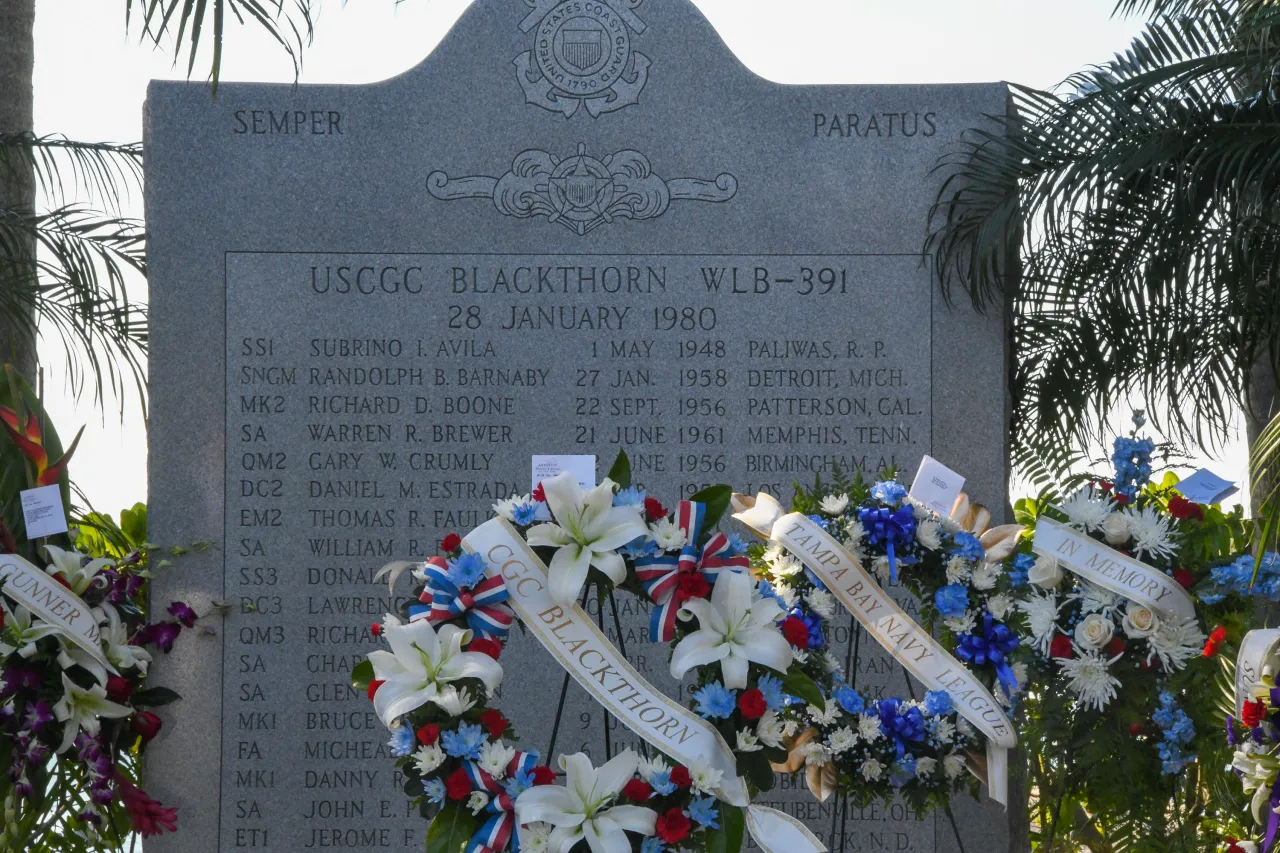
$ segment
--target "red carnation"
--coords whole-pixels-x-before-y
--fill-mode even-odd
[[[644,507],[646,516],[649,521],[655,521],[666,518],[669,512],[658,499],[651,497],[646,497],[644,501]]]
[[[1178,519],[1186,519],[1193,518],[1200,521],[1204,521],[1204,511],[1202,506],[1179,495],[1175,495],[1170,498],[1168,507],[1171,515]]]
[[[788,616],[780,625],[782,633],[791,646],[802,649],[807,649],[809,644],[809,630],[803,620],[796,616]]]
[[[471,781],[465,769],[460,767],[447,777],[445,785],[448,798],[452,800],[463,800],[468,798],[472,790]]]
[[[750,720],[759,719],[767,711],[767,704],[760,689],[750,689],[741,694],[738,700],[738,707],[745,719]]]
[[[1113,658],[1123,653],[1126,647],[1126,644],[1123,638],[1116,636],[1109,641],[1104,648],[1104,652],[1109,658]]]
[[[533,782],[535,786],[554,784],[558,775],[549,767],[545,765],[539,765],[534,768],[532,772]]]
[[[1063,634],[1056,634],[1050,644],[1050,656],[1054,658],[1061,658],[1068,659],[1074,656],[1072,645],[1070,638]]]
[[[491,737],[496,738],[501,737],[510,724],[500,711],[491,707],[480,715],[479,720]]]
[[[545,492],[540,481],[532,493],[533,500],[540,503],[545,503],[546,499]]]
[[[370,680],[367,690],[367,695],[369,700],[372,701],[378,689],[383,685],[384,681],[376,680]]]
[[[1245,702],[1242,709],[1241,718],[1244,723],[1251,728],[1259,725],[1265,716],[1266,712],[1266,706],[1260,699],[1256,699]]]
[[[452,553],[460,547],[462,539],[457,533],[449,533],[444,538],[441,543],[442,550],[447,553]]]
[[[141,737],[143,744],[148,743],[158,735],[162,727],[162,722],[158,715],[149,711],[140,711],[131,719],[131,727],[134,732]]]
[[[437,724],[428,723],[417,729],[416,736],[419,742],[426,746],[430,746],[438,741],[440,734],[440,728]]]
[[[679,807],[673,807],[656,819],[656,835],[667,844],[676,844],[684,840],[689,834],[691,823],[689,819]]]
[[[623,787],[622,792],[625,797],[634,801],[641,802],[647,801],[652,794],[652,789],[648,783],[638,778],[633,778]]]
[[[1182,568],[1174,569],[1173,577],[1183,588],[1190,589],[1195,583],[1195,579],[1191,572]]]
[[[669,777],[669,781],[681,788],[689,788],[693,784],[688,769],[683,765],[677,765],[671,771]]]
[[[685,601],[693,598],[704,599],[710,594],[710,587],[703,575],[698,572],[689,572],[678,575],[676,595],[679,601]]]
[[[381,636],[383,631],[383,625],[379,622],[374,622],[370,628],[370,632],[373,636],[377,637]]]
[[[1113,484],[1109,481],[1102,480],[1097,483],[1098,487],[1105,493],[1109,495],[1113,488]]]
[[[1206,642],[1202,653],[1204,657],[1213,657],[1217,655],[1219,645],[1226,640],[1226,633],[1225,629],[1221,624],[1214,628]]]
[[[1135,722],[1129,725],[1129,735],[1136,737],[1142,735],[1144,731],[1143,723]]]
[[[114,702],[122,704],[127,704],[134,690],[134,685],[129,679],[119,676],[108,676],[106,686],[107,698]]]
[[[487,638],[475,638],[467,647],[467,651],[482,653],[498,661],[503,648],[502,644],[496,640]]]
[[[1130,502],[1130,498],[1128,495],[1117,493],[1114,497],[1114,502],[1118,505],[1122,506],[1126,505]]]

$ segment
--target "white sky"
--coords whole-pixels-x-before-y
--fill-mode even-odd
[[[783,83],[938,83],[1004,80],[1046,88],[1125,47],[1141,27],[1138,21],[1110,19],[1114,0],[959,0],[695,0],[743,62],[758,74]],[[99,0],[39,0],[36,7],[36,133],[59,133],[82,140],[134,141],[141,139],[142,106],[149,78],[182,78],[184,65],[124,34],[124,3]],[[322,0],[314,43],[305,55],[302,82],[373,83],[417,65],[470,3],[465,0]],[[89,396],[74,402],[63,387],[61,353],[54,344],[43,348],[48,404],[61,433],[70,436],[81,423],[88,425],[71,472],[97,509],[113,512],[146,497],[145,431],[133,400],[122,425],[111,402],[104,411],[95,409]],[[224,48],[223,79],[293,82],[292,67],[286,55],[264,36],[248,29],[230,33]],[[1198,460],[1226,478],[1243,482],[1247,456],[1241,442],[1233,442],[1214,460]],[[141,200],[134,198],[130,213],[141,217]],[[141,282],[135,295],[146,297]]]

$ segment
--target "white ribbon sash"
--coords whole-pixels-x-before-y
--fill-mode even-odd
[[[1277,650],[1280,645],[1280,629],[1260,629],[1247,632],[1241,644],[1237,655],[1235,694],[1235,706],[1237,719],[1241,717],[1245,701],[1251,699],[1255,685],[1261,681],[1264,675],[1274,678],[1280,668],[1280,658],[1277,654]]]
[[[759,493],[753,502],[735,494],[735,505],[745,508],[733,516],[761,535],[780,543],[814,572],[838,600],[891,655],[929,689],[948,691],[958,712],[984,734],[988,741],[986,780],[991,798],[1007,806],[1008,750],[1017,745],[1016,733],[1000,705],[980,681],[895,603],[888,593],[869,575],[849,551],[800,512],[783,515],[783,509],[769,494]]]
[[[747,828],[765,853],[822,853],[827,849],[803,824],[780,811],[750,804],[744,780],[738,774],[732,750],[713,727],[657,690],[642,677],[598,628],[580,606],[565,607],[552,602],[546,585],[547,568],[506,520],[497,517],[476,528],[463,539],[463,547],[486,558],[488,575],[501,574],[508,586],[509,603],[533,635],[574,679],[616,718],[649,743],[682,764],[691,765],[700,757],[725,774],[717,794],[730,805],[747,808]]]
[[[0,555],[0,592],[23,606],[54,628],[64,637],[89,654],[113,674],[118,674],[106,658],[102,650],[98,624],[90,607],[71,591],[34,565],[14,554]]]
[[[1184,619],[1194,619],[1196,614],[1193,600],[1186,590],[1171,577],[1084,534],[1049,518],[1041,517],[1037,522],[1033,544],[1033,551],[1040,555],[1054,557],[1078,575],[1092,583],[1152,609],[1164,616],[1177,615]]]

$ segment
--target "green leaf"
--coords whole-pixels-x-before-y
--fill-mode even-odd
[[[704,533],[714,530],[719,521],[729,506],[733,491],[729,485],[713,485],[702,490],[693,495],[689,500],[704,504],[706,509],[703,525]]]
[[[625,489],[631,487],[631,470],[628,456],[624,450],[619,450],[618,454],[609,471],[607,477],[619,485],[619,489]]]
[[[444,807],[432,822],[428,830],[426,840],[426,853],[459,853],[475,832],[475,822],[469,811],[460,804],[451,802]]]
[[[370,683],[373,679],[374,672],[371,662],[367,660],[363,660],[353,668],[351,677],[353,686],[362,690],[367,690]]]
[[[752,752],[748,753],[735,753],[738,760],[738,768],[747,781],[759,791],[768,791],[772,789],[775,779],[774,772],[767,759],[761,752]]]
[[[711,830],[708,834],[707,843],[707,853],[739,853],[744,839],[745,825],[745,810],[739,807],[734,807],[722,802],[719,809],[720,813],[719,828]]]
[[[171,689],[163,687],[153,687],[148,689],[135,692],[130,699],[130,704],[136,707],[160,707],[179,700],[182,696]]]
[[[789,694],[800,698],[810,704],[820,708],[825,708],[825,700],[818,686],[814,680],[803,672],[797,669],[793,669],[786,674],[782,682],[783,689]]]

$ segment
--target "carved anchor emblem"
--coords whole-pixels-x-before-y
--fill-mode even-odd
[[[646,157],[635,150],[623,150],[599,160],[587,154],[585,144],[579,143],[576,155],[560,159],[543,150],[530,149],[517,154],[510,171],[500,177],[474,176],[451,179],[442,171],[433,171],[427,178],[427,189],[438,200],[489,198],[501,214],[521,218],[544,216],[582,235],[617,219],[650,219],[664,214],[673,199],[723,203],[735,195],[738,181],[732,174],[722,173],[712,181],[692,178],[663,179],[654,174]]]
[[[528,103],[571,117],[583,105],[592,118],[636,103],[647,80],[650,58],[631,49],[631,36],[645,32],[647,26],[633,11],[644,0],[524,0],[532,10],[519,26],[525,34],[535,31],[533,49],[515,57],[517,75]]]

